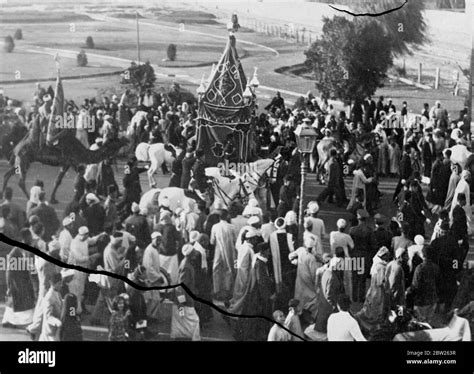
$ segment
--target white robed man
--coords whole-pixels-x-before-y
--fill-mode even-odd
[[[257,230],[259,235],[261,235],[260,228],[261,230],[261,219],[256,215],[255,215],[248,218],[247,223],[244,227],[241,228],[237,236],[237,238],[235,244],[235,248],[236,248],[238,252],[242,246],[243,246],[245,241],[244,242],[243,233],[245,232],[252,228],[256,229]]]
[[[242,314],[243,311],[246,305],[246,300],[249,295],[253,280],[252,273],[252,267],[254,256],[255,256],[254,245],[256,245],[259,232],[256,228],[249,226],[242,234],[244,241],[238,250],[237,262],[236,264],[237,272],[234,287],[232,300],[230,302],[229,312],[236,314]]]
[[[235,247],[236,233],[233,227],[228,221],[228,214],[227,210],[220,210],[220,221],[212,226],[211,232],[210,243],[215,246],[215,250],[212,273],[213,275],[213,290],[216,300],[227,302],[232,298],[233,285],[235,276],[235,270],[234,265],[237,255]]]
[[[194,341],[198,341],[201,340],[200,335],[199,317],[195,309],[193,298],[184,291],[182,287],[178,287],[175,292],[175,302],[172,308],[171,330],[170,337],[173,339],[190,339]],[[180,264],[178,282],[187,286],[193,294],[197,294],[195,279],[195,271],[190,261],[194,248],[192,244],[185,244],[182,249],[182,253],[184,257]]]
[[[62,278],[60,273],[55,273],[52,277],[50,283],[51,285],[43,300],[43,313],[41,335],[40,333],[39,341],[60,341],[59,337],[61,325],[61,317],[63,301],[60,292],[62,285]]]
[[[71,232],[73,225],[73,216],[67,216],[62,220],[63,228],[59,233],[59,237],[58,239],[60,247],[60,257],[61,261],[66,262],[68,261],[70,250],[71,244],[73,240],[73,236],[72,236]]]
[[[113,309],[113,299],[119,294],[121,281],[112,277],[105,277],[104,283],[100,290],[100,293],[95,306],[92,318],[100,323],[110,320],[110,314]],[[124,267],[125,263],[123,242],[124,234],[119,231],[115,231],[110,237],[110,241],[104,250],[103,254],[104,270],[110,273],[124,275]]]
[[[366,341],[366,339],[363,335],[356,319],[351,316],[350,311],[351,300],[345,293],[338,295],[337,302],[337,307],[339,312],[331,314],[328,319],[327,326],[327,337],[328,341]]]
[[[314,307],[317,294],[317,284],[316,271],[322,264],[318,263],[315,255],[312,251],[317,241],[317,239],[315,235],[310,234],[304,237],[304,246],[299,248],[295,252],[290,253],[289,258],[291,262],[297,265],[297,274],[295,284],[295,294],[294,298],[300,301],[298,309],[298,314],[301,314],[305,310],[309,311],[312,315],[312,310]]]
[[[463,207],[466,214],[468,227],[468,232],[471,232],[472,217],[472,213],[470,199],[470,182],[471,174],[468,170],[463,170],[461,174],[461,178],[456,187],[454,195],[451,206],[450,215],[450,219],[452,222],[453,211],[457,204],[459,194],[463,192],[466,197],[466,203]]]
[[[35,261],[34,265],[38,276],[39,286],[39,290],[36,304],[33,316],[33,322],[25,329],[30,335],[33,341],[36,337],[41,332],[43,313],[43,301],[49,289],[51,280],[54,274],[60,273],[60,269],[54,264],[39,256],[35,256]],[[60,246],[58,240],[54,239],[48,245],[48,255],[56,258],[58,255]]]
[[[326,231],[325,225],[323,220],[317,217],[319,210],[319,205],[316,201],[312,201],[308,203],[307,208],[308,217],[304,218],[311,223],[311,231],[314,235],[318,236],[321,241],[327,236]]]
[[[159,249],[161,245],[162,236],[160,232],[155,231],[151,235],[152,242],[146,247],[143,255],[142,264],[145,269],[145,282],[148,287],[159,286],[163,285],[163,276],[161,272]],[[144,292],[144,296],[146,304],[147,314],[148,317],[154,319],[158,319],[160,311],[160,303],[161,299],[159,290],[150,290]]]
[[[90,264],[102,254],[99,253],[90,254],[90,248],[95,245],[100,238],[106,234],[102,233],[94,237],[89,237],[89,230],[85,225],[79,228],[78,233],[71,243],[69,256],[67,263],[85,268],[89,268]],[[77,310],[78,314],[81,314],[83,309],[83,296],[85,287],[85,283],[88,275],[84,272],[76,270],[69,284],[69,291],[75,295],[78,302],[78,306]]]

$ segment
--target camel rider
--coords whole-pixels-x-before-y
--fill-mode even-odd
[[[196,159],[191,172],[192,178],[190,186],[194,191],[198,190],[202,193],[206,193],[208,186],[208,179],[206,175],[205,170],[206,166],[204,161],[205,157],[204,150],[198,149],[195,153]]]
[[[50,119],[52,112],[52,106],[53,102],[50,94],[43,95],[43,105],[41,105],[38,111],[39,115],[39,121],[40,131],[38,141],[39,150],[46,144],[46,139],[48,127]]]

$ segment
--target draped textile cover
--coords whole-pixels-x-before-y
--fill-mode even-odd
[[[208,86],[199,103],[198,116],[198,134],[197,147],[205,152],[207,162],[211,167],[223,160],[224,148],[228,135],[232,133],[235,150],[234,157],[237,162],[249,162],[251,158],[252,137],[250,128],[253,120],[254,102],[248,103],[243,95],[247,85],[247,81],[235,47],[235,37],[231,35],[224,51],[217,66],[213,72]]]

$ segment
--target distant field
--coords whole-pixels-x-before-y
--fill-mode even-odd
[[[11,24],[23,23],[27,24],[36,23],[54,23],[75,22],[92,21],[91,18],[86,15],[78,14],[71,12],[49,12],[39,13],[35,11],[23,11],[21,12],[4,12],[0,13],[0,24],[6,23]]]
[[[77,50],[83,49],[88,53],[96,53],[133,60],[137,58],[136,41],[136,31],[132,28],[112,26],[95,22],[78,22],[72,27],[70,23],[38,24],[25,25],[19,24],[0,24],[0,35],[12,35],[17,27],[22,28],[24,40],[17,43],[19,45],[33,45],[50,48]],[[151,31],[143,25],[140,36],[141,59],[160,66],[173,67],[184,67],[210,65],[218,60],[226,43],[211,37],[191,35],[174,30],[167,29]],[[176,62],[162,61],[167,58],[166,49],[171,42],[177,45],[177,58]],[[85,42],[87,36],[91,36],[95,44],[95,49],[86,49]],[[247,52],[242,48],[238,48],[240,58],[245,58]],[[37,69],[37,64],[32,64],[32,69]]]
[[[183,10],[159,10],[158,12],[154,12],[155,19],[170,22],[189,24],[216,25],[218,23],[215,15],[211,13],[201,11]]]
[[[46,79],[56,76],[56,66],[52,56],[48,55],[21,51],[17,49],[10,53],[5,53],[2,49],[0,52],[0,81],[6,81],[22,79]],[[86,76],[91,74],[108,73],[120,70],[117,67],[105,65],[91,64],[85,67],[78,67],[75,59],[61,58],[61,70],[63,76],[77,76],[81,75]]]

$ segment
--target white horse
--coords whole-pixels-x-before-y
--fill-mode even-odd
[[[264,174],[269,170],[275,161],[272,159],[263,159],[249,164],[248,171],[241,175],[231,171],[232,177],[223,176],[221,167],[212,167],[206,168],[206,175],[211,179],[214,192],[214,204],[221,204],[228,207],[234,201],[238,198],[247,198],[254,197],[254,191],[259,187],[259,183]],[[187,199],[193,199],[185,195],[185,190],[177,187],[168,187],[163,189],[154,188],[145,193],[142,197],[139,205],[141,210],[146,210],[149,214],[153,214],[157,212],[160,205],[167,205],[174,212],[178,207],[183,208],[188,204]]]
[[[175,159],[175,158],[172,152],[168,151],[165,147],[163,143],[157,143],[151,144],[145,143],[141,143],[136,146],[135,155],[138,160],[144,162],[150,162],[150,166],[147,172],[149,181],[150,188],[154,188],[156,184],[154,177],[155,172],[156,173],[163,163],[166,163],[169,167]],[[180,154],[182,150],[173,146],[169,144],[175,151],[176,157]]]

